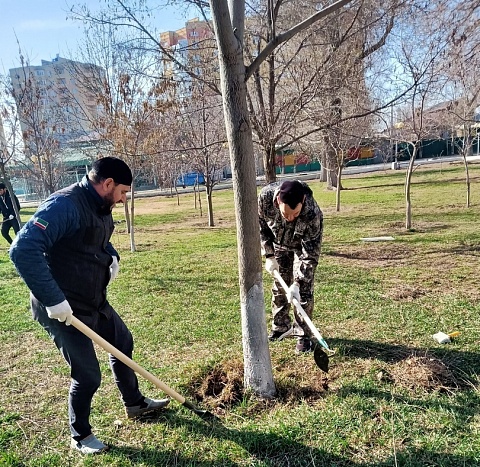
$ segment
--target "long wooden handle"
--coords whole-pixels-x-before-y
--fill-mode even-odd
[[[316,328],[311,320],[301,305],[296,298],[293,298],[293,304],[299,313],[302,318],[310,329],[313,334],[321,345],[327,350],[330,350],[327,343]],[[289,288],[285,282],[277,269],[273,271],[274,278],[279,282],[285,293],[286,293]]]
[[[73,315],[71,323],[74,327],[84,334],[109,353],[113,355],[134,371],[145,378],[181,404],[185,404],[186,400],[185,398],[135,362],[122,352],[108,342],[96,333]]]

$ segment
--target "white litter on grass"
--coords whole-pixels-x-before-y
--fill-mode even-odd
[[[394,237],[388,236],[380,236],[378,237],[367,237],[361,238],[362,241],[369,242],[389,241],[394,241]]]
[[[448,334],[441,332],[437,332],[436,334],[432,335],[432,338],[438,342],[439,344],[443,344],[450,343],[451,341],[450,337]]]

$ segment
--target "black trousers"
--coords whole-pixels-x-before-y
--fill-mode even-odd
[[[11,244],[13,240],[9,234],[10,229],[13,228],[13,229],[16,235],[19,232],[20,228],[18,220],[15,218],[11,220],[7,219],[9,218],[3,220],[1,231],[2,236],[6,239],[9,244]]]
[[[69,415],[71,436],[79,441],[92,433],[89,421],[93,397],[100,385],[101,379],[101,373],[93,343],[89,338],[72,326],[67,326],[55,319],[49,319],[46,310],[38,313],[37,321],[44,327],[51,337],[70,367],[71,382],[69,394]],[[120,317],[112,308],[112,315],[109,319],[101,314],[92,329],[114,346],[131,358],[133,350],[133,337]],[[115,382],[121,394],[125,406],[136,404],[142,397],[136,375],[132,370],[111,354],[109,359]]]

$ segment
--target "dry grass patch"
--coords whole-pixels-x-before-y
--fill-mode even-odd
[[[313,354],[308,354],[304,356],[296,357],[275,366],[274,374],[277,390],[277,397],[271,401],[256,401],[253,411],[267,410],[276,404],[297,404],[302,401],[312,404],[324,397],[328,388],[328,376],[317,368],[313,360]],[[217,364],[204,375],[196,375],[192,384],[195,388],[194,397],[203,404],[211,408],[221,415],[227,409],[240,404],[247,396],[244,385],[244,368],[243,361],[238,359],[224,361]]]
[[[448,367],[448,365],[439,359],[431,356],[424,356],[412,355],[407,358],[391,366],[388,371],[394,384],[411,390],[420,389],[429,392],[437,391],[442,392],[465,388],[466,383],[455,376],[454,372]]]
[[[448,249],[427,249],[420,246],[416,247],[405,242],[368,243],[338,247],[328,254],[336,263],[346,267],[355,267],[368,270],[370,274],[378,274],[384,282],[385,297],[400,301],[411,301],[430,294],[446,294],[455,292],[474,300],[480,300],[480,294],[478,290],[476,276],[473,271],[477,262],[476,257],[480,252],[476,245],[463,244],[459,243],[452,246]],[[401,268],[410,272],[414,272],[415,282],[410,284],[403,280],[399,272],[384,274],[383,269]],[[461,256],[471,256],[471,271],[465,270],[465,261]],[[376,269],[380,274],[375,273]]]
[[[414,256],[414,248],[407,244],[402,243],[400,244],[391,242],[385,243],[381,242],[367,242],[356,245],[342,246],[328,253],[328,255],[337,259],[338,263],[342,265],[347,265],[369,269],[374,268],[403,266],[409,264],[412,260],[412,256]]]
[[[411,354],[406,357],[402,354],[401,359],[384,365],[379,370],[379,362],[374,359],[351,359],[340,361],[333,365],[328,375],[320,371],[315,365],[311,355],[293,358],[275,367],[274,376],[277,389],[277,397],[273,400],[250,400],[249,409],[253,414],[274,408],[277,404],[293,406],[303,402],[313,406],[326,397],[330,391],[339,391],[344,386],[346,377],[357,380],[372,375],[380,382],[413,391],[419,390],[427,392],[445,392],[468,388],[468,383],[456,375],[454,370],[438,358],[426,355],[422,356]],[[247,398],[243,383],[243,363],[239,360],[227,360],[214,366],[202,378],[199,374],[192,384],[196,387],[195,394],[196,399],[219,415],[225,414],[227,410],[239,405]]]

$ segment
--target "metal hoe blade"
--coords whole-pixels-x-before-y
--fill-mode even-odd
[[[335,354],[334,350],[330,349],[328,345],[307,314],[299,302],[294,297],[293,303],[300,317],[308,327],[317,341],[314,348],[314,359],[318,367],[325,372],[328,372],[329,357]],[[281,276],[278,270],[274,270],[273,274],[275,278],[281,285],[285,292],[289,289],[287,285]]]
[[[315,344],[314,351],[314,360],[317,366],[323,371],[327,373],[328,373],[329,369],[329,356],[323,351],[321,346],[319,344]]]
[[[192,411],[201,418],[206,421],[212,421],[219,422],[221,421],[217,416],[210,412],[206,410],[203,410],[199,409],[192,404],[186,400],[185,401],[182,405],[188,409]]]

